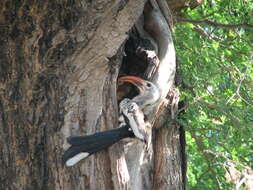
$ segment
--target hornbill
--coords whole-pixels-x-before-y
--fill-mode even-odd
[[[132,76],[125,76],[120,78],[119,77],[119,82],[128,82],[133,84],[138,88],[139,94],[132,99],[125,98],[121,101],[119,105],[120,110],[120,114],[119,120],[120,124],[119,128],[114,129],[95,133],[90,135],[82,136],[71,136],[67,138],[67,142],[72,146],[67,150],[66,150],[63,156],[63,162],[68,166],[73,166],[81,160],[89,156],[110,146],[124,138],[131,137],[136,137],[145,142],[146,143],[150,143],[151,134],[151,130],[149,126],[145,123],[144,119],[144,115],[149,113],[151,109],[160,98],[160,93],[157,87],[152,83],[138,77]]]

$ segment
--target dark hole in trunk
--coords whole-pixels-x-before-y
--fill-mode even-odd
[[[120,77],[128,75],[133,76],[137,76],[141,78],[144,78],[144,74],[148,66],[147,56],[143,53],[146,50],[153,50],[155,49],[150,41],[150,40],[141,37],[135,29],[134,27],[133,29],[130,33],[129,38],[126,42],[125,45],[125,50],[124,48],[125,53],[119,73],[119,77]],[[118,101],[120,101],[125,98],[132,98],[138,94],[139,93],[137,88],[133,85],[129,83],[118,84],[117,97],[118,95]]]

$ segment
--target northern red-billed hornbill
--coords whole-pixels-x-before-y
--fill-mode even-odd
[[[120,110],[120,114],[119,121],[121,122],[119,128],[114,129],[106,131],[94,133],[94,134],[83,136],[71,136],[67,138],[67,142],[72,146],[67,150],[66,150],[63,156],[63,162],[68,166],[72,166],[81,160],[89,156],[110,146],[124,138],[131,137],[136,137],[145,142],[145,143],[149,143],[150,139],[150,129],[148,129],[147,125],[144,120],[144,115],[148,114],[152,108],[159,99],[160,95],[158,88],[154,84],[150,82],[134,76],[126,76],[119,78],[119,82],[128,82],[133,84],[139,89],[139,94],[132,99],[125,98],[120,102],[119,106]]]

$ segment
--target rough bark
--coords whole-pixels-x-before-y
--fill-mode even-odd
[[[180,149],[177,137],[179,132],[176,127],[160,129],[155,136],[154,157],[149,162],[142,165],[141,182],[136,175],[140,174],[140,161],[135,159],[143,156],[141,151],[137,154],[125,156],[122,142],[118,143],[107,150],[100,152],[74,167],[68,168],[62,165],[61,158],[64,150],[69,146],[66,142],[66,137],[73,135],[82,135],[117,127],[116,82],[123,54],[124,43],[128,36],[128,33],[143,11],[145,1],[141,0],[118,1],[114,0],[70,1],[72,0],[52,1],[25,0],[21,1],[9,0],[1,0],[0,5],[0,126],[0,189],[12,190],[17,189],[145,189],[151,189],[154,183],[153,189],[169,189],[169,185],[159,185],[169,183],[163,180],[156,180],[161,174],[152,161],[155,160],[158,165],[157,157],[166,158],[169,162],[162,163],[170,170],[168,178],[181,175],[179,162],[174,161],[180,157]],[[177,181],[172,187],[181,187],[180,180],[172,180],[171,184]],[[163,145],[169,150],[173,150],[173,156],[164,152]],[[138,143],[137,151],[142,148],[142,144]],[[167,136],[159,140],[159,134]],[[171,170],[169,166],[177,168],[177,170]],[[145,164],[150,166],[145,169]]]
[[[180,11],[181,9],[190,8],[192,9],[198,6],[204,2],[204,0],[166,0],[167,3],[171,10],[174,12]]]
[[[176,68],[175,51],[171,34],[170,25],[172,21],[170,17],[163,16],[162,12],[168,11],[167,15],[171,15],[165,3],[161,3],[161,1],[151,1],[153,7],[152,11],[147,8],[146,15],[148,21],[145,27],[157,43],[159,48],[158,55],[160,62],[151,80],[161,89],[162,95],[161,101],[156,109],[149,119],[154,120],[155,119],[154,127],[156,130],[153,136],[154,142],[154,168],[153,189],[184,189],[184,171],[182,170],[183,164],[182,160],[183,156],[181,151],[183,148],[181,143],[179,126],[173,121],[174,117],[174,112],[177,112],[178,94],[176,90],[173,91]],[[170,89],[171,95],[169,100],[166,99]],[[159,115],[159,119],[155,118],[154,115]],[[167,107],[166,103],[171,105]],[[166,110],[170,107],[170,111]],[[171,22],[168,23],[169,18]]]

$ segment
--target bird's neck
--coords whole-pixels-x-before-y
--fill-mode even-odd
[[[141,109],[146,106],[146,101],[145,97],[144,97],[140,95],[137,96],[132,99]]]
[[[139,106],[142,111],[148,107],[153,105],[153,103],[151,99],[150,98],[150,97],[143,95],[139,95],[135,97],[132,99],[138,106]]]
[[[148,94],[142,93],[138,95],[132,99],[140,108],[146,115],[151,109],[152,111],[152,108],[155,104],[156,106],[157,101],[160,99],[160,95],[159,91],[155,92],[151,94],[150,93]]]

